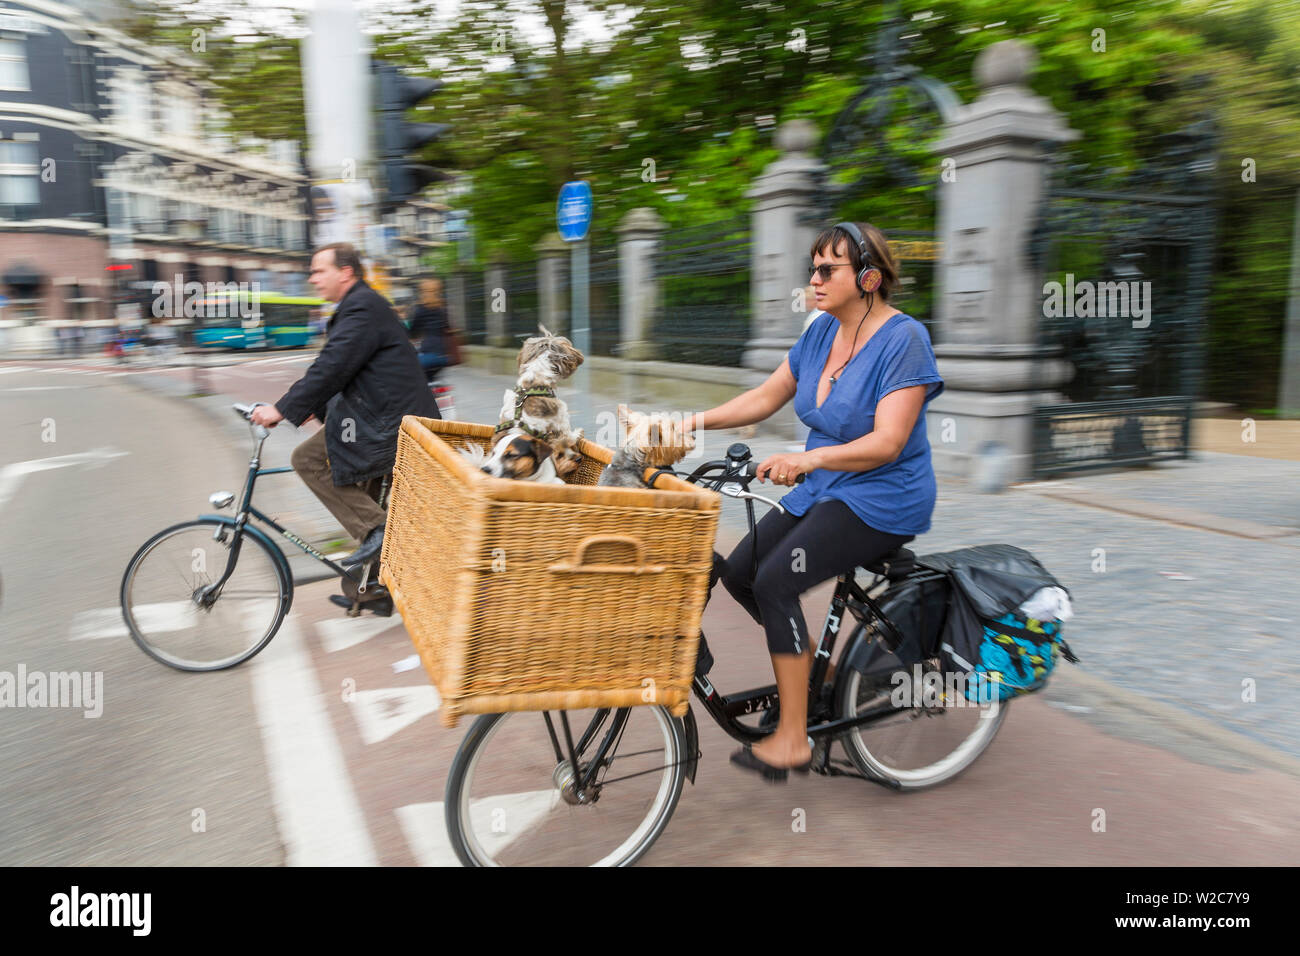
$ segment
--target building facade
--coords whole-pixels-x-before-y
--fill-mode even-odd
[[[8,326],[53,323],[100,324],[148,317],[154,282],[258,282],[265,291],[307,293],[308,181],[294,142],[236,141],[223,130],[225,116],[205,79],[201,55],[166,51],[132,39],[105,23],[115,8],[111,0],[0,2],[0,322]]]

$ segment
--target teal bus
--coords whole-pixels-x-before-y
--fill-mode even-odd
[[[286,349],[307,347],[320,332],[324,323],[324,313],[331,304],[322,299],[308,296],[293,296],[270,292],[260,292],[251,308],[237,300],[237,294],[219,291],[204,298],[203,317],[195,320],[194,343],[198,347],[236,349]],[[242,318],[241,305],[252,315]]]

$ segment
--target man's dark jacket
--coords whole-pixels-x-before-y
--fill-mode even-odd
[[[386,299],[360,279],[344,294],[328,324],[326,344],[305,374],[275,405],[285,419],[297,427],[312,415],[324,422],[326,449],[335,486],[360,483],[393,470],[401,418],[408,414],[431,418],[441,417],[405,328]]]

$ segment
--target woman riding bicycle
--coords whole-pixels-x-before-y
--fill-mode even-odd
[[[889,295],[898,288],[898,267],[882,231],[867,223],[841,223],[818,234],[811,249],[816,307],[823,311],[802,334],[778,369],[761,385],[721,405],[688,418],[687,428],[728,429],[764,421],[793,398],[797,415],[810,431],[804,452],[771,455],[758,466],[758,479],[793,487],[801,474],[805,481],[782,498],[782,510],[771,510],[726,559],[721,579],[730,594],[764,627],[780,699],[779,726],[766,740],[732,755],[732,762],[760,773],[780,768],[808,769],[811,753],[806,733],[808,684],[814,656],[798,596],[823,581],[865,566],[928,530],[937,492],[923,414],[925,405],[944,389],[927,331],[921,323],[889,305]],[[758,574],[750,578],[755,550]]]

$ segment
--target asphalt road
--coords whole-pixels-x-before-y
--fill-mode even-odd
[[[146,659],[115,622],[120,575],[134,549],[154,531],[203,510],[210,490],[238,487],[249,450],[238,429],[187,401],[134,389],[129,373],[0,366],[0,571],[4,582],[0,671],[103,673],[102,715],[87,719],[86,708],[1,708],[0,758],[5,769],[0,802],[0,864],[450,864],[440,808],[448,765],[469,724],[447,730],[438,721],[437,698],[421,670],[400,669],[413,650],[399,619],[346,618],[327,601],[332,581],[301,586],[286,626],[262,655],[232,672],[188,675]],[[856,779],[796,778],[786,787],[771,787],[726,762],[735,744],[702,716],[700,770],[665,833],[644,860],[647,865],[760,864],[1041,864],[1248,865],[1292,863],[1300,827],[1291,811],[1300,796],[1300,779],[1236,749],[1173,709],[1141,708],[1114,686],[1065,669],[1046,692],[1015,704],[995,742],[965,775],[933,791],[901,795]],[[710,678],[724,692],[771,682],[770,666],[757,628],[719,591],[706,612],[704,627],[718,663]],[[212,372],[221,389],[248,399],[273,400],[301,371],[289,357]],[[804,596],[809,622],[822,621],[828,585]],[[302,436],[277,434],[275,465]],[[269,492],[310,519],[287,486]],[[734,542],[736,523],[729,520],[721,546]]]
[[[137,547],[156,530],[193,516],[210,490],[237,482],[239,454],[200,411],[182,402],[161,401],[126,385],[122,376],[93,372],[14,371],[0,368],[0,571],[5,582],[0,618],[0,672],[73,672],[102,676],[101,714],[92,718],[88,707],[0,708],[0,766],[4,767],[0,813],[0,864],[81,864],[276,864],[285,861],[267,784],[266,764],[247,670],[195,676],[172,671],[146,658],[125,635],[118,608],[118,590],[126,563]]]

